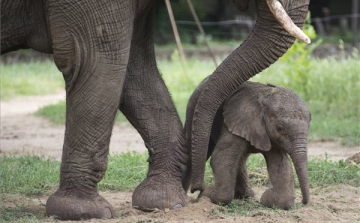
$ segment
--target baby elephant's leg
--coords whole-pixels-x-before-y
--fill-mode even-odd
[[[290,209],[294,204],[295,199],[294,182],[294,178],[292,169],[288,158],[286,153],[272,148],[269,152],[264,153],[267,165],[267,168],[270,180],[273,187],[265,191],[261,198],[260,202],[264,205],[268,207],[276,206],[276,207],[284,209]]]
[[[238,173],[237,174],[235,189],[235,199],[242,199],[251,197],[255,197],[255,192],[251,189],[248,176],[246,162],[250,154],[248,153],[242,153],[240,158],[239,159]],[[242,150],[242,148],[238,148],[238,150]]]
[[[239,148],[239,137],[232,135],[225,126],[222,131],[221,135],[216,145],[213,153],[211,157],[211,161],[210,163],[214,173],[215,183],[214,187],[211,188],[210,199],[215,203],[227,204],[231,202],[234,197],[234,193],[236,178],[239,162],[239,157],[241,154]]]

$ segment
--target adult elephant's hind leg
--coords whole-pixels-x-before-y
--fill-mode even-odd
[[[107,168],[107,157],[109,150],[109,142],[115,117],[121,96],[122,88],[124,82],[129,54],[132,33],[133,21],[130,11],[133,7],[122,1],[114,1],[106,3],[97,0],[81,1],[59,0],[49,2],[49,13],[50,27],[53,37],[54,61],[63,74],[66,82],[66,127],[62,158],[60,177],[60,187],[48,200],[46,206],[46,213],[63,220],[75,220],[93,218],[109,218],[113,216],[113,209],[109,203],[97,193],[97,184],[103,177]]]
[[[178,115],[169,93],[156,66],[152,35],[152,27],[153,13],[151,7],[148,7],[146,12],[138,15],[134,27],[134,31],[128,68],[120,109],[142,136],[149,151],[149,171],[145,180],[135,189],[132,199],[132,205],[137,208],[142,210],[163,209],[167,208],[174,209],[182,207],[186,205],[186,195],[181,183],[182,177],[182,169],[188,160],[188,155],[185,153],[183,129]]]

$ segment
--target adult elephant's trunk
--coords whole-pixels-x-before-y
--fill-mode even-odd
[[[309,184],[307,166],[307,141],[306,136],[305,138],[293,140],[292,145],[290,156],[294,164],[296,172],[298,177],[301,190],[303,198],[302,201],[303,204],[307,204],[310,200]]]
[[[248,38],[244,41],[242,45],[233,52],[215,71],[209,78],[203,91],[200,96],[196,106],[192,121],[191,145],[192,151],[192,191],[203,190],[203,183],[206,157],[212,123],[218,109],[223,102],[237,87],[250,78],[268,67],[287,51],[288,48],[294,43],[295,39],[283,27],[288,27],[287,23],[281,22],[282,25],[276,20],[269,8],[265,0],[257,0],[257,14],[258,16],[255,28]],[[302,26],[306,18],[309,0],[281,0],[282,5],[293,22],[298,26]],[[276,15],[280,10],[274,10]],[[273,0],[267,0],[268,2],[273,3]],[[304,38],[303,41],[309,41]]]

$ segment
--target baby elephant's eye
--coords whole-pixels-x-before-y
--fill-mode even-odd
[[[277,125],[276,129],[279,134],[283,134],[284,133],[284,129],[282,125]]]

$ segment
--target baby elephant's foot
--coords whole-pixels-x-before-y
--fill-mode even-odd
[[[258,200],[258,199],[254,191],[250,188],[249,188],[245,190],[236,190],[235,193],[234,199],[241,199],[252,198],[256,200]]]
[[[49,197],[46,204],[46,211],[47,215],[51,216],[55,216],[59,219],[64,220],[82,220],[94,218],[103,219],[107,219],[113,217],[114,211],[112,207],[104,198],[99,195],[92,196],[86,197],[82,196],[80,197],[73,194],[67,194],[59,190]]]
[[[208,187],[205,187],[205,189],[201,195],[202,196],[204,196],[209,197],[212,202],[216,204],[226,205],[230,203],[234,198],[234,194],[226,190],[219,190],[212,186]]]
[[[209,197],[209,199],[214,188],[214,186],[206,186],[204,190],[200,195],[200,197],[201,197],[205,196],[203,197]]]
[[[295,200],[295,197],[293,192],[290,192],[286,193],[286,191],[278,192],[273,189],[275,188],[271,188],[267,190],[266,190],[262,196],[260,200],[260,203],[267,207],[271,207],[270,208],[274,206],[279,208],[287,210],[291,208],[294,204]]]

